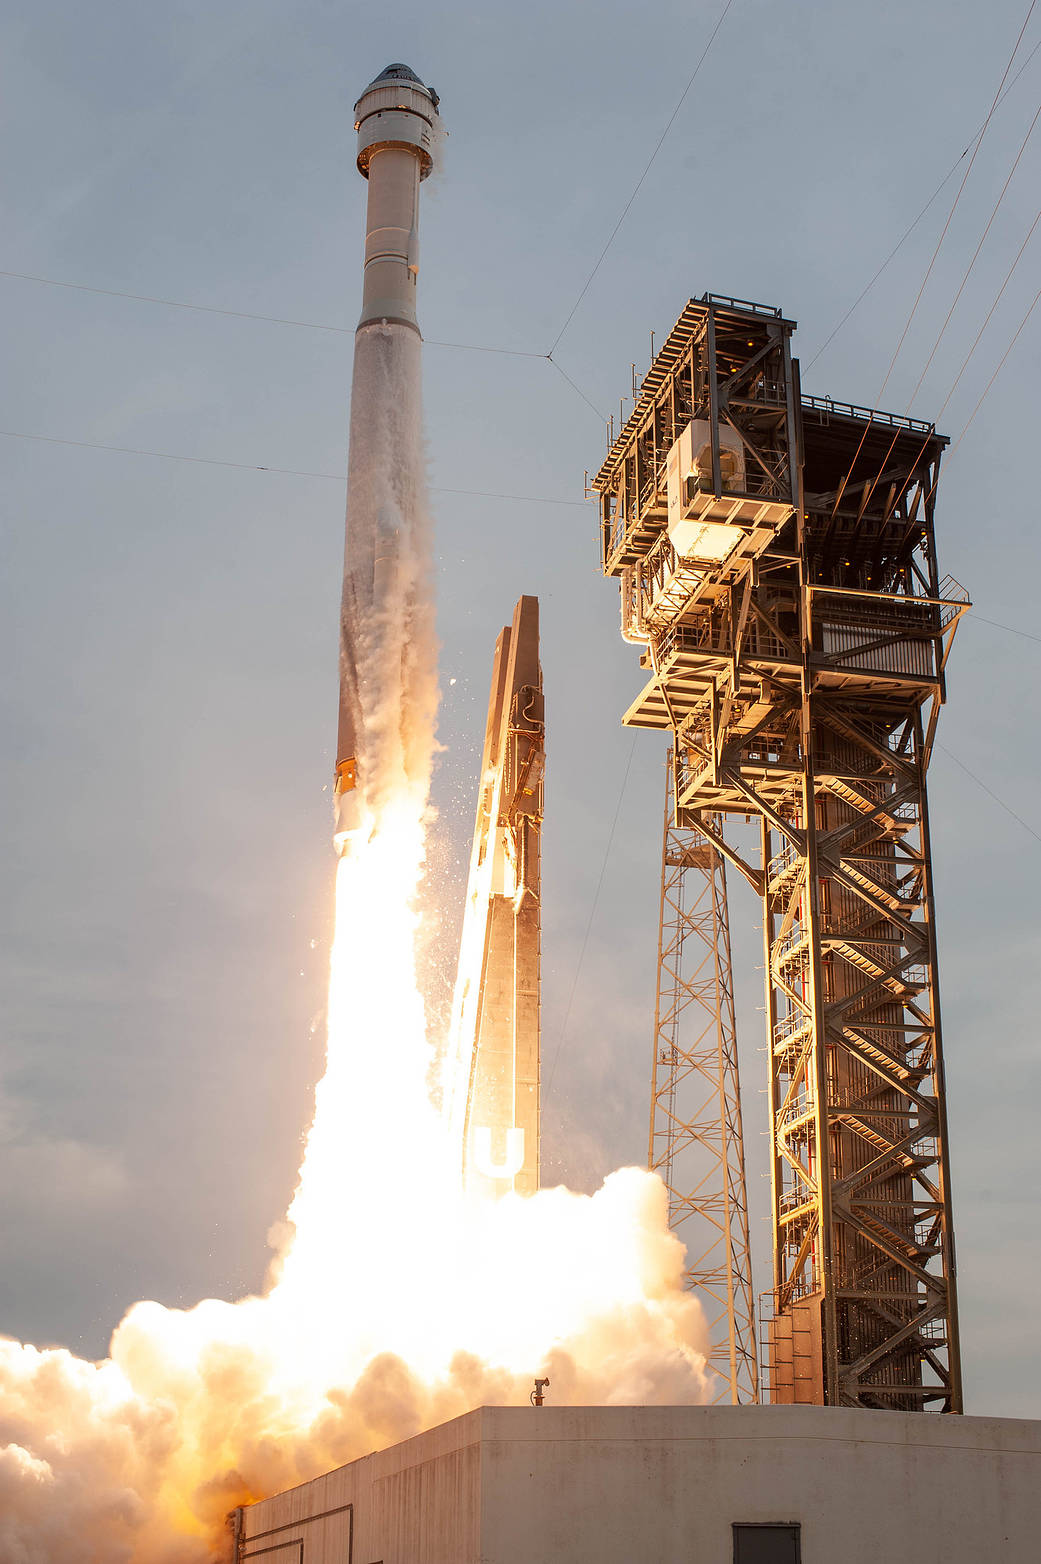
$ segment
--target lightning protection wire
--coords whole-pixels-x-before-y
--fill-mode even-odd
[[[964,438],[1028,322],[1041,297],[1040,288],[1033,299],[973,409],[954,442],[947,456],[948,462],[954,455]]]
[[[972,153],[911,309],[904,326],[876,399],[876,405],[881,405],[881,400],[900,354],[959,204],[979,151],[1000,99],[1004,86],[1037,1],[1031,0],[1027,13],[995,94],[982,128],[973,148]]]
[[[812,357],[804,365],[804,374],[810,370],[845,325],[885,271],[915,229],[954,176],[960,165],[973,149],[974,144],[981,138],[987,124],[985,119],[977,129],[970,141],[932,193],[917,215],[903,233],[861,292],[847,310]],[[997,108],[1005,101],[1041,47],[1040,39],[1034,46],[998,99]]]
[[[342,335],[354,336],[356,328],[213,306],[207,306],[192,302],[99,287],[50,278],[40,275],[0,269],[0,277],[26,281],[51,287],[109,297],[149,303],[176,309]],[[424,346],[543,360],[548,355],[528,350],[517,350],[494,346],[467,344],[424,338]]]
[[[941,743],[937,739],[936,746],[982,789],[999,807],[1018,823],[1041,844],[1041,834],[1000,797],[990,786]]]
[[[1009,173],[995,203],[975,250],[967,266],[924,366],[908,401],[908,412],[913,403],[939,348],[958,303],[985,242],[1041,114],[1040,102],[1010,169]]]
[[[1033,299],[973,409],[946,455],[945,461],[948,466],[960,447],[968,431],[1021,335],[1041,297],[1040,288]],[[939,480],[938,473],[928,493],[928,500],[933,499]],[[1012,633],[1028,633],[1016,631]]]
[[[342,483],[346,481],[345,473],[330,473],[322,471],[285,468],[147,449],[6,430],[0,430],[0,438],[18,439],[36,443],[64,445],[79,449],[87,449],[180,462],[196,465],[219,466],[235,470],[264,472],[279,475],[320,479]],[[429,492],[471,497],[475,497],[585,509],[592,502],[545,496],[518,495],[495,491],[479,491],[461,488],[430,485]],[[995,628],[1041,643],[1041,636],[988,619],[972,609],[969,616]],[[631,750],[626,772],[627,779],[632,760]],[[1014,338],[1002,361],[1009,355]],[[1034,299],[1035,305],[1041,296],[1040,292]],[[997,376],[996,370],[990,385]]]
[[[9,270],[0,270],[0,277],[21,280],[58,288],[109,297],[149,303],[176,309],[342,335],[353,335],[355,328],[236,310],[155,296],[142,295],[122,290],[107,289]],[[548,362],[559,373],[578,396],[603,422],[606,417],[550,354],[495,346],[460,343],[424,337],[424,346]]]
[[[106,288],[7,269],[0,269],[0,277],[102,296],[149,303],[170,308],[342,335],[352,335],[352,327],[199,304],[195,302]],[[732,4],[731,0],[720,17],[691,78],[616,226],[549,353],[512,349],[488,345],[466,344],[437,339],[425,339],[425,346],[452,350],[474,352],[519,358],[546,359],[557,369],[580,398],[602,419],[603,414],[553,358],[553,354],[591,283],[671,127]],[[993,112],[993,107],[990,114],[869,281],[805,367],[811,369],[867,295],[955,173],[959,165],[981,139]],[[1000,94],[995,107],[1003,103],[1041,47],[1040,39]]]
[[[942,405],[935,416],[937,422],[947,408],[962,377],[1017,267],[1041,219],[1041,207],[1037,213],[982,323],[970,348],[963,361]]]
[[[602,422],[607,423],[607,418],[582,390],[553,357],[552,354],[547,354],[546,359],[581,399],[597,416]]]
[[[549,352],[509,349],[489,345],[465,344],[437,339],[425,339],[426,346],[520,358],[542,359],[550,363],[587,407],[603,420],[605,415],[558,363],[553,355],[601,265],[676,119],[733,4],[733,0],[727,0],[690,78],[615,226]],[[154,304],[165,307],[349,336],[354,328],[287,317],[277,317],[258,312],[249,312],[158,296],[138,294],[127,290],[109,289],[0,268],[0,276],[73,291]],[[96,442],[80,442],[0,430],[10,438],[36,439],[55,443],[118,451],[126,454],[147,455],[159,458],[274,472],[295,476],[332,478],[338,475],[265,467],[255,464],[223,462],[206,458],[194,458],[168,453],[101,445]],[[1037,43],[1006,87],[1005,82],[1036,3],[1032,1],[993,103],[972,144],[972,157],[944,229],[945,234],[983,137],[996,109],[1011,91],[1041,46],[1041,40]],[[967,147],[853,304],[836,326],[806,367],[812,367],[873,286],[969,152]],[[910,323],[910,317],[883,385],[883,390],[894,365]],[[581,504],[577,501],[559,501],[533,497],[540,503]],[[939,249],[939,244],[919,293],[920,298]],[[480,494],[485,491],[445,491]],[[507,495],[487,495],[498,498],[515,498]],[[917,307],[916,299],[912,317]]]
[[[977,155],[1002,95],[1005,84],[1037,1],[1031,0],[1027,13],[974,147],[968,164],[894,351],[874,402],[875,408],[880,408],[885,391],[905,342],[912,323],[965,188]],[[850,465],[837,489],[833,517],[837,512],[874,422],[873,411],[866,424]]]
[[[568,329],[610,249],[679,113],[694,83],[733,4],[733,0],[728,0],[719,16],[706,44],[680,97],[604,246],[556,337],[547,355],[552,361],[552,356]]]
[[[335,473],[313,470],[292,469],[141,448],[0,429],[0,438],[6,438],[166,460],[170,461],[290,476],[334,481],[341,484],[346,482],[346,472]],[[431,485],[428,492],[523,502],[586,508],[590,502],[582,500],[558,499],[554,497],[522,495]]]
[[[974,609],[970,609],[967,617],[988,625],[1041,644],[1041,636],[1024,630],[991,620],[977,613]]]
[[[556,1070],[567,1036],[569,1022],[585,957],[614,840],[621,809],[634,756],[638,733],[634,733],[627,762],[623,776],[598,878],[572,983],[557,1045],[545,1089],[547,1094],[551,1089]]]

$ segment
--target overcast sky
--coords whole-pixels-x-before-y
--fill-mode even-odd
[[[451,933],[468,839],[493,640],[522,591],[541,597],[548,723],[544,1050],[546,1174],[589,1188],[608,1167],[645,1158],[663,775],[661,739],[619,727],[641,677],[618,633],[616,584],[600,580],[594,509],[583,505],[583,471],[602,460],[607,415],[691,296],[708,289],[781,306],[797,320],[804,389],[873,405],[968,161],[967,157],[851,318],[813,358],[984,121],[1026,12],[1026,0],[737,1],[554,356],[582,396],[546,360],[446,348],[452,342],[545,355],[579,296],[719,17],[720,1],[429,3],[37,1],[1,8],[2,270],[344,329],[320,330],[196,312],[0,276],[4,340],[3,430],[197,457],[195,463],[2,437],[2,991],[0,1054],[0,1331],[100,1356],[123,1309],[140,1296],[180,1305],[257,1288],[266,1263],[265,1231],[286,1209],[319,1069],[333,869],[330,823],[347,402],[366,188],[354,169],[353,100],[389,61],[404,60],[440,92],[448,139],[442,172],[424,187],[420,283],[444,689],[435,868]],[[1029,322],[941,480],[937,518],[941,567],[967,586],[977,607],[956,638],[931,796],[968,1411],[1041,1417],[1039,1200],[1038,895],[1037,399],[1041,309]],[[994,114],[883,400],[903,412],[1041,97],[1041,52]],[[1036,213],[1041,152],[1030,142],[913,408],[934,417]],[[738,883],[731,888],[755,1242],[767,1258],[761,947],[755,898]],[[1037,284],[1040,237],[1025,254],[941,423],[957,436],[1027,309]],[[1013,72],[1041,40],[1033,17]],[[381,1113],[393,1129],[393,1071]]]

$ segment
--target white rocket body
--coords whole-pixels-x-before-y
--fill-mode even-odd
[[[416,312],[419,190],[432,167],[438,120],[437,96],[404,65],[390,65],[366,90],[355,106],[359,169],[368,182],[363,301],[356,337],[351,408],[345,558],[341,622],[339,724],[335,792],[335,843],[341,853],[378,807],[380,788],[418,773],[421,749],[429,744],[434,693],[429,654],[433,632],[427,593],[420,591],[429,565],[429,541],[423,491],[420,392],[420,336]]]

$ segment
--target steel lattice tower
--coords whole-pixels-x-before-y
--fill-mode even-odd
[[[769,1323],[771,1400],[958,1413],[962,1402],[926,778],[952,637],[968,599],[937,567],[933,505],[944,441],[931,423],[802,395],[790,347],[793,324],[775,309],[709,294],[689,302],[648,372],[633,408],[593,482],[601,498],[602,568],[621,582],[623,636],[642,645],[646,684],[623,720],[672,733],[676,825],[697,829],[748,879],[762,899],[766,948],[774,1271],[773,1316]],[[717,824],[730,814],[760,818],[762,862],[747,863]]]
[[[687,1247],[687,1285],[698,1294],[705,1311],[711,1349],[708,1362],[723,1381],[718,1401],[759,1402],[759,1383],[724,859],[701,832],[675,825],[672,751],[666,767],[666,802],[663,835],[657,981],[648,1166],[665,1181],[669,1199],[669,1224]]]

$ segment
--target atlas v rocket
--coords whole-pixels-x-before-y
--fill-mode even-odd
[[[432,168],[438,121],[438,95],[403,64],[391,64],[367,87],[355,106],[358,169],[368,181],[363,304],[356,335],[351,407],[345,559],[341,619],[339,724],[335,776],[335,842],[341,854],[363,817],[366,798],[387,769],[388,745],[408,776],[411,722],[423,695],[412,698],[421,670],[409,667],[423,638],[411,621],[417,610],[416,558],[423,553],[413,534],[422,469],[419,393],[421,340],[416,313],[419,189]]]
[[[344,575],[341,616],[339,729],[335,781],[335,842],[341,854],[379,818],[381,802],[414,783],[426,801],[436,701],[436,650],[430,582],[430,525],[424,501],[420,376],[421,339],[416,314],[419,190],[432,165],[438,129],[438,97],[406,65],[391,64],[367,87],[355,107],[359,170],[368,181],[363,307],[356,335],[352,386]],[[537,600],[524,596],[496,648],[448,1058],[446,1119],[458,1134],[465,1186],[477,1194],[533,1193],[539,1181],[540,852],[544,742]]]

